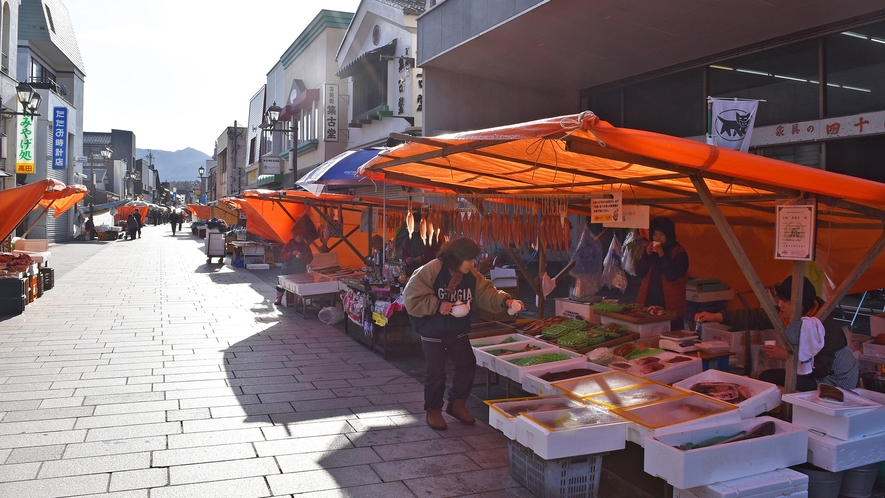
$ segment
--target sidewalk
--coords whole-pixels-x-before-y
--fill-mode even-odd
[[[173,237],[168,226],[144,227],[142,240],[53,244],[51,265],[56,269],[56,286],[27,307],[24,314],[0,321],[0,497],[97,496],[119,498],[236,497],[496,497],[528,497],[532,495],[510,478],[506,437],[482,422],[466,427],[451,419],[448,431],[434,431],[425,425],[421,384],[333,327],[273,306],[274,287],[248,270],[206,263],[202,241],[186,231]]]

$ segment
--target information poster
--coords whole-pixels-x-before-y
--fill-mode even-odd
[[[622,210],[622,192],[612,192],[612,197],[596,198],[591,199],[591,223],[609,223],[621,218]]]
[[[628,204],[621,207],[620,212],[620,216],[616,219],[610,222],[604,222],[602,226],[614,228],[633,228],[646,229],[649,227],[650,215],[650,209],[648,205],[642,205]]]
[[[815,249],[816,208],[814,203],[800,203],[790,202],[776,205],[776,236],[775,259],[802,261],[813,261]]]

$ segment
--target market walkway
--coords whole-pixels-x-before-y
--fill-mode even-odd
[[[273,307],[274,288],[247,270],[206,263],[201,241],[187,232],[173,237],[167,226],[145,227],[139,240],[61,244],[51,246],[57,284],[19,316],[0,320],[0,497],[98,496],[120,498],[330,496],[378,497],[449,496],[518,497],[532,496],[509,477],[506,437],[481,422],[469,428],[453,422],[448,431],[435,431],[424,425],[421,384],[333,327]]]

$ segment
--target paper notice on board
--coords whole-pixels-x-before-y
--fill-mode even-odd
[[[782,259],[800,261],[814,261],[815,247],[815,204],[811,203],[804,204],[795,203],[791,204],[777,204],[776,209],[776,244],[775,259]]]
[[[603,227],[622,228],[631,228],[646,229],[649,227],[650,209],[648,205],[631,205],[622,205],[619,218],[610,222],[603,223]]]
[[[620,218],[622,211],[622,192],[613,192],[611,198],[595,198],[591,199],[591,223],[608,223]]]

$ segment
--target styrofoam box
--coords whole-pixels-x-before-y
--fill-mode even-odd
[[[729,331],[730,326],[712,322],[703,323],[701,336],[701,340],[706,342],[715,341],[723,341],[729,343],[731,352],[737,353],[731,359],[738,365],[744,366],[746,361],[745,342],[745,331],[737,331],[733,332]],[[750,343],[758,345],[763,344],[762,334],[757,330],[750,331]]]
[[[863,403],[854,403],[854,407],[818,401],[816,391],[789,394],[782,395],[783,401],[793,405],[792,423],[807,428],[812,431],[835,438],[843,440],[850,440],[885,431],[885,407],[879,403],[857,395],[853,395],[844,389],[846,402],[853,401],[851,395],[863,399]]]
[[[771,417],[760,417],[733,423],[702,428],[669,432],[660,431],[656,434],[646,438],[644,456],[644,472],[662,478],[675,487],[685,489],[749,476],[806,462],[808,447],[808,430]],[[768,420],[775,423],[776,431],[773,435],[690,450],[680,450],[678,446],[685,443],[703,441],[714,437],[734,435],[741,431],[748,431]]]
[[[822,435],[809,431],[808,436],[808,447],[807,462],[831,472],[837,472],[885,460],[885,432],[871,435],[848,441],[842,440],[828,436]]]
[[[516,424],[517,442],[531,449],[540,457],[548,460],[590,454],[601,453],[625,448],[625,420],[597,407],[588,406],[578,408],[529,414],[523,413],[517,418]],[[587,414],[598,422],[583,426],[551,430],[542,423],[552,419],[560,420],[564,418],[577,417]]]
[[[881,313],[870,317],[870,335],[873,337],[881,333],[885,333],[885,313]]]
[[[788,468],[783,468],[755,475],[687,489],[674,489],[673,498],[774,498],[807,496],[809,480],[807,475]]]
[[[662,332],[666,332],[670,330],[670,320],[640,324],[630,322],[606,316],[601,316],[601,324],[614,323],[621,325],[629,331],[640,334],[640,338],[659,336]]]
[[[864,342],[862,351],[864,355],[885,359],[885,345],[876,344],[871,342]]]
[[[736,409],[731,409],[700,418],[696,418],[685,422],[657,428],[652,428],[646,427],[641,424],[631,421],[627,426],[627,440],[644,447],[649,436],[653,436],[659,433],[669,432],[673,430],[689,430],[740,422],[740,411]],[[638,406],[635,410],[642,410],[651,405]],[[694,395],[701,396],[696,393],[692,393],[688,396]],[[626,412],[632,409],[627,407]],[[703,397],[705,400],[710,398]],[[670,400],[664,400],[665,403]],[[625,410],[617,410],[620,412]]]
[[[522,380],[522,389],[530,393],[541,395],[545,395],[563,393],[564,391],[558,388],[554,387],[551,383],[540,378],[540,376],[550,372],[561,372],[581,368],[592,370],[595,372],[604,372],[611,371],[610,368],[594,363],[587,361],[585,363],[560,365],[556,363],[552,364],[538,365],[538,367],[545,367],[524,372]]]
[[[633,367],[627,371],[664,384],[670,384],[703,372],[703,365],[700,358],[692,357],[692,361],[688,361],[674,364],[667,363],[667,360],[677,356],[686,356],[686,355],[669,351],[665,351],[653,356],[660,359],[666,367],[661,370],[647,374],[638,373],[641,367]]]
[[[538,397],[491,400],[484,401],[489,407],[489,426],[499,430],[510,439],[516,440],[516,424],[519,413],[511,414],[513,408],[518,407],[520,411],[543,411],[553,403],[560,403],[568,407],[579,407],[586,406],[581,402],[571,397],[560,395]]]
[[[741,413],[741,419],[749,419],[773,409],[781,404],[781,393],[776,385],[758,380],[713,369],[709,369],[672,385],[691,391],[691,386],[699,382],[727,382],[741,385],[750,389],[751,397],[736,405]]]
[[[477,348],[499,345],[505,345],[515,342],[536,340],[532,337],[516,333],[512,333],[508,334],[504,334],[496,336],[484,337],[469,340],[472,347]],[[504,344],[502,342],[511,338],[515,340]]]
[[[564,298],[555,298],[555,315],[570,318],[577,318],[594,323],[600,323],[600,316],[595,314],[592,303],[584,303]]]
[[[686,290],[686,300],[693,302],[701,302],[724,301],[734,298],[734,292],[731,288],[726,290],[709,292],[699,292],[692,290]]]
[[[497,365],[496,356],[488,353],[487,350],[493,350],[504,349],[516,351],[520,351],[529,345],[538,347],[543,350],[560,350],[558,347],[542,341],[532,339],[524,341],[514,342],[500,345],[496,345],[474,348],[474,354],[478,366],[485,368],[493,372],[501,373],[496,370]],[[514,356],[511,354],[506,357]],[[517,355],[522,353],[513,353]]]
[[[570,357],[569,359],[560,360],[555,362],[548,362],[543,365],[579,365],[584,363],[588,363],[586,356],[566,349],[558,348],[522,353],[518,353],[495,358],[495,371],[499,374],[520,383],[522,382],[523,374],[528,371],[537,371],[540,365],[533,365],[522,367],[510,362],[510,360],[531,356],[544,353],[555,353],[564,354]]]

